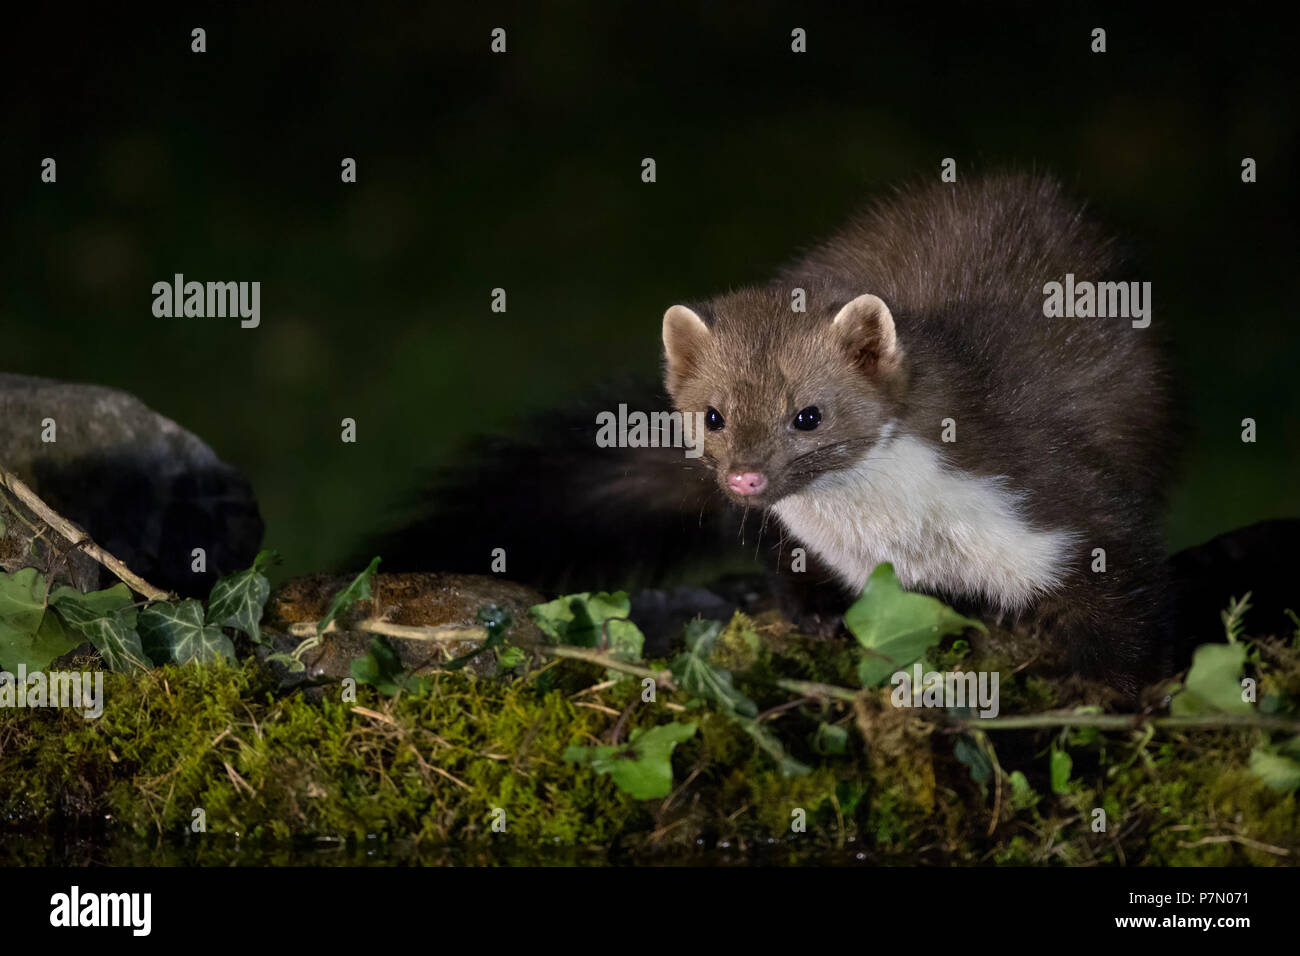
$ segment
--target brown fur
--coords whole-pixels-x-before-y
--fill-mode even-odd
[[[1051,319],[1043,317],[1044,284],[1071,273],[1093,281],[1128,279],[1114,246],[1049,179],[1004,174],[958,184],[921,186],[878,203],[781,274],[771,285],[735,291],[694,307],[710,334],[702,335],[681,317],[665,323],[668,390],[681,411],[719,410],[727,426],[708,435],[704,452],[725,491],[728,472],[763,471],[770,481],[764,494],[739,500],[746,505],[769,505],[828,471],[845,468],[867,454],[887,420],[896,419],[905,433],[937,443],[946,417],[958,421],[959,441],[940,446],[950,464],[974,476],[1004,476],[1025,498],[1026,516],[1039,527],[1072,529],[1081,535],[1065,587],[1033,608],[1033,618],[1067,637],[1078,667],[1129,690],[1162,669],[1165,619],[1159,523],[1171,461],[1168,383],[1156,329],[1134,329],[1126,318]],[[898,338],[894,350],[880,348],[890,322],[858,321],[848,335],[831,324],[842,307],[864,292],[883,298]],[[812,404],[821,409],[822,426],[808,433],[789,426],[797,411]],[[1106,548],[1109,570],[1099,575],[1088,568],[1092,547]],[[794,288],[807,290],[807,312],[791,310]]]

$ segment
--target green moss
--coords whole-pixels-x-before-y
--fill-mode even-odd
[[[657,858],[723,846],[778,855],[783,862],[834,861],[861,854],[881,862],[1198,865],[1294,863],[1300,855],[1297,797],[1273,793],[1248,771],[1250,752],[1267,737],[1258,731],[1157,734],[1052,730],[987,733],[999,770],[982,789],[953,751],[958,738],[925,713],[893,708],[887,690],[865,694],[857,703],[797,701],[770,684],[779,675],[850,685],[853,642],[808,639],[781,622],[736,616],[721,636],[714,664],[731,669],[737,687],[758,704],[762,726],[811,772],[785,776],[737,723],[677,691],[645,704],[636,679],[593,690],[607,678],[602,667],[567,660],[506,682],[459,672],[435,675],[435,692],[422,699],[385,698],[362,686],[355,704],[342,701],[339,686],[283,695],[258,665],[162,668],[138,677],[105,674],[105,711],[97,721],[57,710],[0,710],[0,814],[11,836],[0,833],[0,856],[10,862],[41,862],[57,851],[44,834],[70,834],[96,848],[113,841],[130,849],[108,859],[148,863],[141,846],[184,848],[184,862],[290,862],[329,851],[331,860],[351,862],[379,847],[389,860],[487,854],[484,860],[516,859]],[[566,748],[625,739],[635,729],[689,718],[699,731],[674,753],[674,791],[664,800],[635,801],[602,776],[563,760]],[[996,650],[948,646],[936,652],[935,665],[998,669],[1003,714],[1039,710],[1079,700],[1079,688],[1032,674]],[[1261,652],[1259,683],[1280,702],[1291,698],[1299,668],[1288,645]],[[1074,761],[1067,793],[1051,793],[1047,755],[1054,740]],[[849,730],[844,754],[820,754],[810,744],[823,721]],[[206,815],[206,834],[189,830],[196,808]],[[1092,830],[1097,808],[1105,812],[1106,832]],[[504,812],[505,834],[492,830]]]
[[[715,666],[732,671],[752,671],[765,656],[762,639],[755,629],[754,622],[747,616],[741,613],[736,613],[717,639],[712,659]]]

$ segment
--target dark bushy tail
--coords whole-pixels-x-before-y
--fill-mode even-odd
[[[397,529],[370,541],[364,554],[382,556],[384,571],[424,570],[490,573],[495,548],[505,548],[506,566],[503,577],[549,591],[611,589],[651,585],[705,564],[715,566],[741,553],[754,554],[753,542],[742,552],[739,515],[732,512],[707,467],[685,455],[683,448],[597,447],[597,414],[625,403],[630,410],[667,411],[671,407],[659,389],[640,385],[611,388],[562,412],[547,413],[525,421],[513,439],[480,439],[463,452],[454,466],[437,471]]]

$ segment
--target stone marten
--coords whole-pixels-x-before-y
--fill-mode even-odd
[[[802,547],[834,574],[830,586],[847,603],[879,562],[891,561],[903,585],[1062,636],[1079,671],[1131,693],[1168,667],[1165,555],[1160,528],[1173,446],[1169,384],[1156,326],[1121,316],[1066,318],[1046,306],[1052,283],[1117,283],[1128,278],[1116,247],[1049,178],[1007,174],[905,189],[873,206],[766,284],[667,309],[662,322],[666,389],[676,410],[704,423],[702,458],[688,459],[679,448],[597,448],[594,412],[634,400],[624,388],[592,401],[574,418],[533,425],[534,443],[490,446],[433,490],[437,507],[404,533],[375,544],[389,565],[483,571],[489,547],[507,549],[507,577],[554,586],[557,569],[570,569],[569,587],[621,586],[633,566],[659,576],[672,565],[707,556],[710,543],[735,537],[736,521],[748,514],[766,528],[782,528],[781,572],[789,575],[791,547]]]
[[[1065,318],[1044,315],[1050,284],[1070,276],[1097,283],[1121,279],[1114,247],[1048,179],[1008,175],[907,191],[876,205],[765,286],[736,291],[694,306],[672,306],[663,318],[667,388],[678,410],[706,416],[704,455],[724,493],[741,506],[767,509],[855,594],[877,563],[891,561],[903,585],[970,602],[1004,615],[1033,616],[1067,639],[1078,667],[1129,691],[1159,670],[1164,628],[1161,521],[1170,452],[1169,389],[1156,331],[1124,316]]]

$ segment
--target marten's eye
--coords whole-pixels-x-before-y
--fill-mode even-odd
[[[705,422],[707,430],[714,431],[720,430],[726,425],[722,415],[714,407],[708,406],[706,413]]]
[[[806,431],[811,431],[819,426],[821,419],[820,410],[815,406],[811,406],[801,410],[796,416],[793,422],[794,427],[799,430]]]

